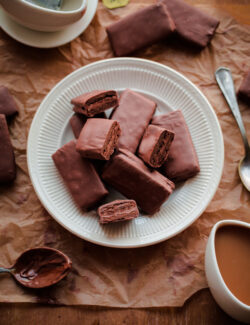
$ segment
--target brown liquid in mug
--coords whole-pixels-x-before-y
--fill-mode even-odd
[[[215,248],[217,260],[218,265],[222,276],[226,284],[229,289],[239,300],[248,305],[250,305],[250,229],[245,228],[240,226],[224,226],[219,228],[215,236]]]

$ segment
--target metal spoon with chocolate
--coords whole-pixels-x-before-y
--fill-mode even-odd
[[[72,263],[68,256],[57,250],[47,247],[41,247],[37,248],[30,249],[21,254],[14,264],[11,268],[6,268],[0,267],[0,273],[10,273],[15,279],[18,282],[22,285],[29,288],[42,288],[50,286],[58,282],[66,276],[71,268]]]

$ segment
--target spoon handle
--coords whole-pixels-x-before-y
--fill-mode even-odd
[[[12,269],[11,269],[0,267],[0,273],[12,273]]]
[[[232,77],[230,69],[223,67],[221,67],[216,70],[215,75],[218,84],[231,110],[234,116],[240,130],[242,137],[245,149],[246,154],[250,152],[250,149],[245,129],[242,119],[235,93],[234,83]]]

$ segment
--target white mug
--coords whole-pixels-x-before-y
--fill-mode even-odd
[[[62,10],[54,10],[43,7],[31,2],[24,0],[0,0],[0,3],[9,16],[18,23],[24,26],[34,30],[50,32],[60,30],[66,27],[79,20],[84,14],[86,10],[86,0],[64,0],[62,6]]]
[[[215,236],[217,231],[220,227],[228,225],[235,226],[241,226],[250,229],[250,224],[245,222],[233,220],[224,220],[216,223],[212,229],[207,243],[205,257],[205,270],[209,288],[214,298],[220,307],[229,315],[233,318],[242,322],[250,323],[250,306],[245,304],[236,297],[229,289],[225,283],[221,274],[219,268],[217,261],[215,249]],[[249,274],[250,277],[250,270],[246,270]]]

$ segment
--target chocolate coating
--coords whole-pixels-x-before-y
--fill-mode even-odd
[[[14,275],[18,282],[27,287],[32,288],[41,288],[46,287],[52,285],[56,283],[66,276],[71,268],[72,264],[70,260],[66,255],[59,251],[51,248],[42,247],[40,248],[36,248],[25,251],[17,260],[14,266]]]
[[[133,13],[107,27],[106,30],[113,50],[116,56],[122,56],[127,55],[137,50],[152,44],[168,36],[174,31],[175,27],[174,23],[165,5],[161,4],[154,4]]]
[[[13,97],[10,93],[8,89],[9,88],[3,87],[5,86],[0,86],[0,114],[3,114],[7,117],[9,117],[17,113],[18,112],[18,108],[16,103]]]
[[[76,143],[74,139],[56,151],[52,156],[55,164],[64,181],[64,182],[76,203],[80,208],[85,210],[93,207],[108,194],[108,192],[101,181],[94,167],[90,161],[81,157],[81,156],[76,150]]]
[[[118,142],[118,149],[127,149],[132,152],[135,152],[144,133],[155,111],[156,107],[156,103],[149,99],[127,88],[122,94],[120,98],[120,102],[119,106],[115,109],[111,117],[111,119],[119,122],[121,129],[121,135]]]
[[[1,114],[0,115],[0,184],[8,183],[13,181],[16,177],[16,169],[15,158],[13,148],[11,142],[5,115]]]
[[[176,26],[176,32],[179,37],[192,44],[198,47],[202,48],[206,47],[211,40],[219,24],[218,20],[181,0],[160,0],[160,2],[166,4],[174,22]]]
[[[82,114],[76,113],[71,117],[70,122],[70,124],[73,132],[76,139],[79,137],[80,133],[88,118],[88,117]],[[106,118],[106,115],[103,111],[102,113],[96,115],[92,118]]]
[[[174,138],[174,133],[158,126],[153,125],[149,125],[146,130],[143,137],[138,150],[138,154],[140,158],[144,160],[144,162],[155,168],[160,167],[166,160],[168,156],[170,146]]]
[[[245,101],[250,107],[250,70],[249,70],[246,75],[243,81],[242,82],[240,87],[238,91],[238,96],[241,100]]]
[[[169,178],[175,182],[183,181],[187,179],[196,175],[200,170],[199,164],[196,152],[186,123],[182,113],[179,109],[170,113],[163,115],[155,116],[152,120],[152,124],[160,126],[172,131],[175,133],[175,136],[169,151],[169,155],[167,160],[162,167],[161,172]]]
[[[110,90],[107,91],[103,90],[95,90],[88,93],[83,94],[77,97],[72,99],[71,102],[74,106],[73,110],[77,113],[83,114],[89,117],[92,117],[110,108],[115,107],[118,105],[118,96],[116,91]]]
[[[116,189],[128,198],[135,200],[142,210],[149,214],[153,214],[159,210],[161,206],[167,199],[172,192],[175,186],[172,182],[158,172],[158,171],[149,169],[143,162],[143,161],[127,150],[122,150],[116,155],[115,155],[105,167],[102,176],[103,180]]]
[[[100,218],[99,222],[102,224],[110,223],[129,220],[133,219],[137,217],[138,217],[139,213],[136,203],[134,200],[116,200],[99,207],[97,211]]]
[[[80,153],[82,157],[93,159],[109,160],[110,157],[113,153],[118,141],[119,136],[121,132],[119,124],[117,121],[110,120],[106,119],[93,118],[87,120],[81,132],[76,144],[76,150]]]

